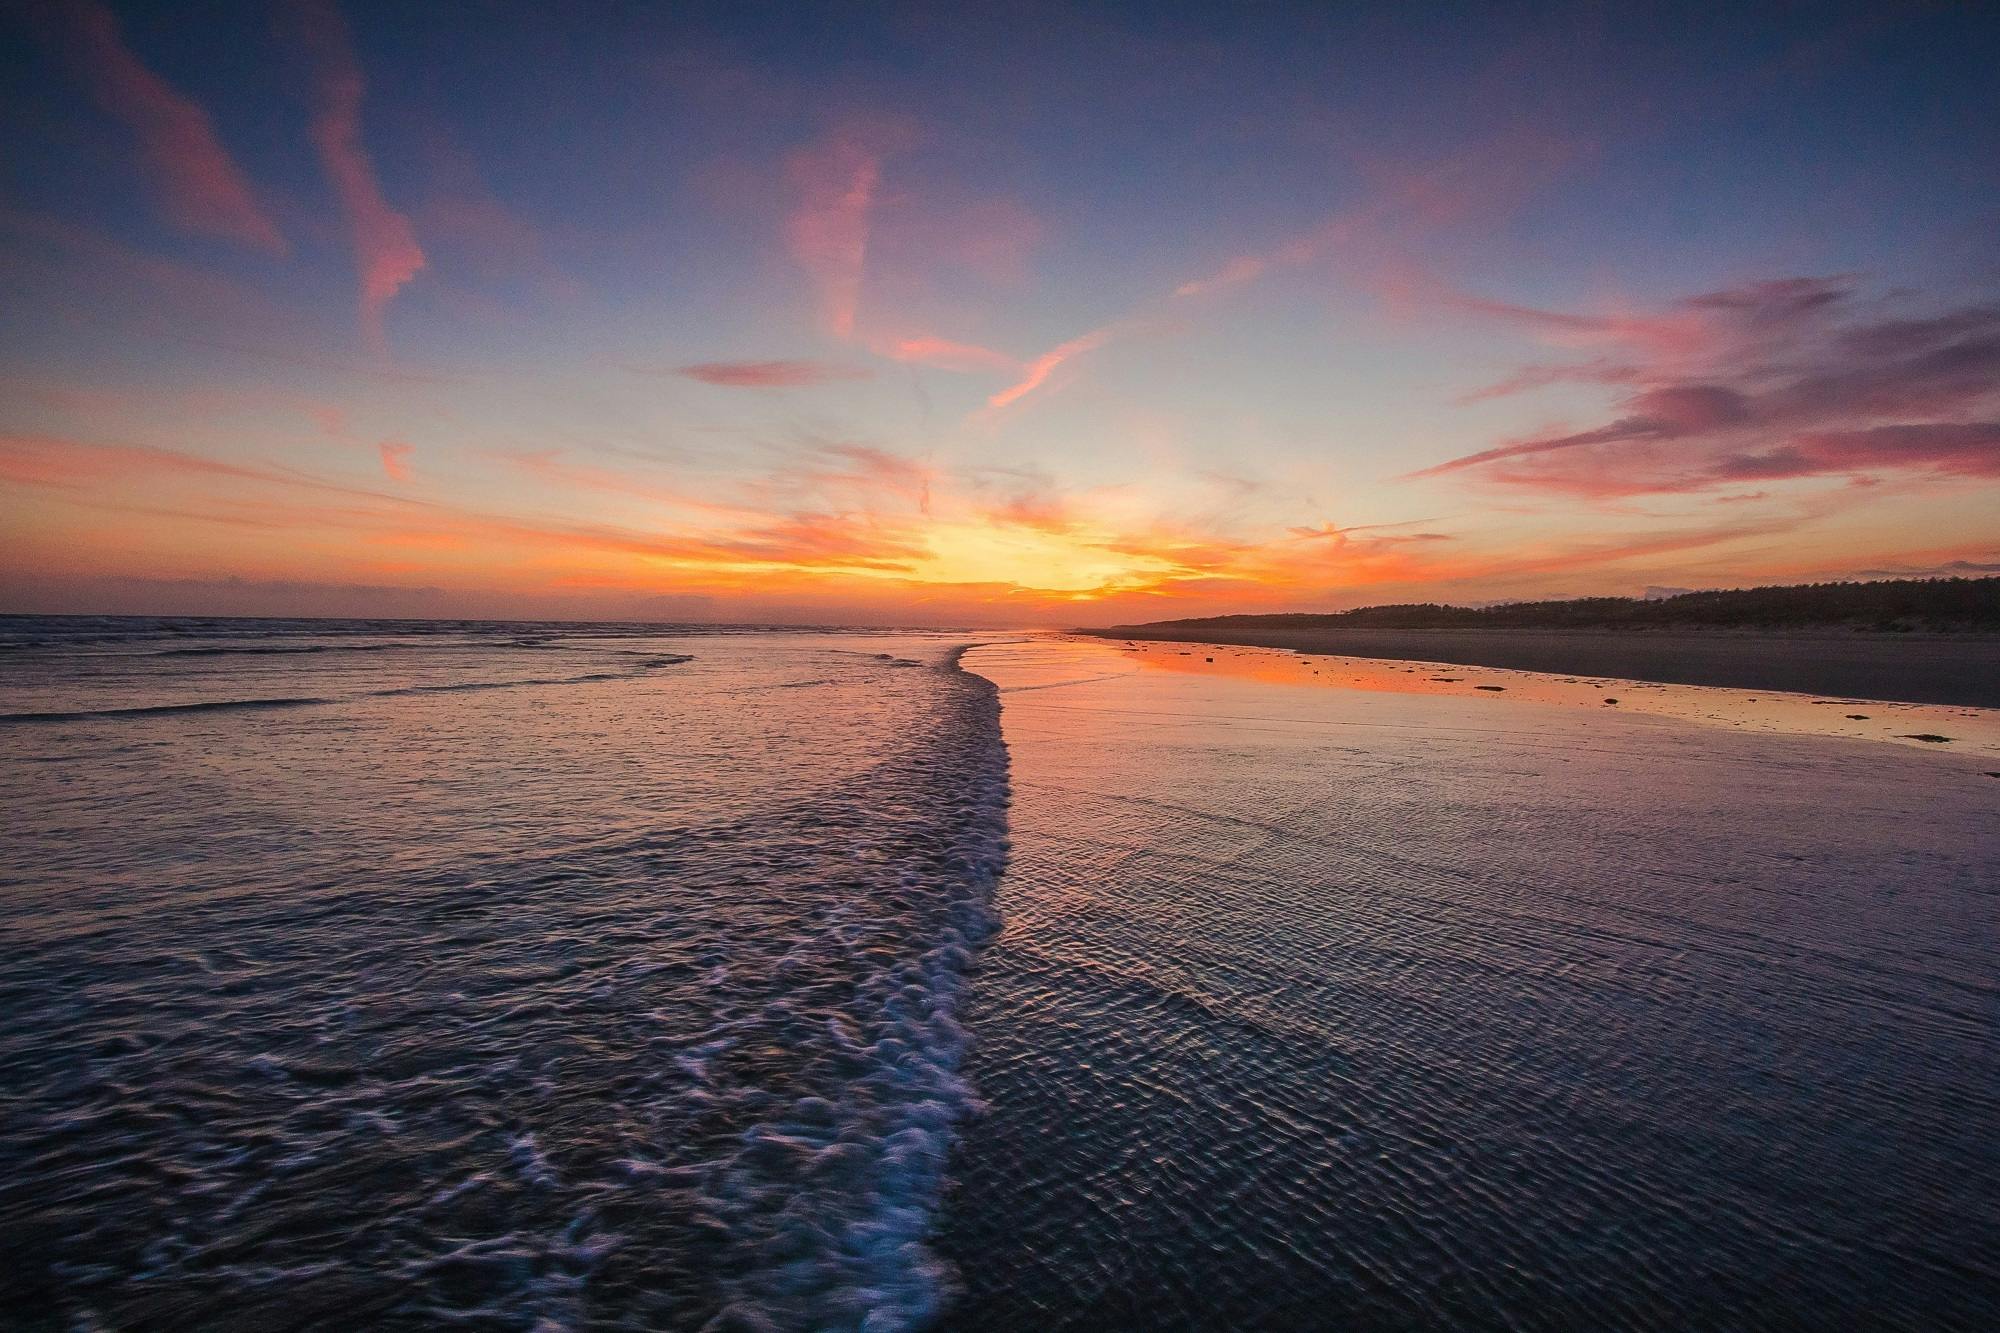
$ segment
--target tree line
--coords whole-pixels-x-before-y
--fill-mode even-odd
[[[1836,582],[1683,593],[1656,599],[1605,597],[1509,603],[1480,607],[1419,603],[1371,606],[1335,613],[1249,614],[1150,622],[1144,628],[1190,626],[1311,629],[1326,628],[1383,629],[1498,628],[1845,627],[1889,631],[1938,630],[2000,630],[2000,577]]]

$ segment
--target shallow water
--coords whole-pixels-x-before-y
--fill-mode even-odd
[[[1950,746],[1757,732],[1805,726],[1813,708],[1747,715],[1694,691],[1614,709],[1552,678],[1340,681],[1245,650],[1189,660],[1049,637],[972,647],[956,636],[703,631],[692,627],[0,619],[0,1069],[0,1321],[27,1327],[969,1329],[1992,1327],[2000,1304],[1988,1237],[2000,1229],[2000,792],[1969,716]]]
[[[0,1307],[11,1322],[118,1327],[693,1327],[720,1313],[746,1327],[828,1321],[905,1328],[934,1313],[947,1276],[925,1247],[951,1133],[968,1109],[955,1011],[970,953],[991,930],[1005,788],[991,686],[956,669],[944,640],[471,626],[86,627],[13,624],[0,737],[0,798],[10,813],[0,904],[0,1061],[8,1081],[0,1116]]]
[[[2000,709],[1866,700],[1764,690],[1679,685],[1424,662],[1352,657],[1267,648],[1140,641],[1115,643],[1119,653],[1151,669],[1264,681],[1271,684],[1468,698],[1491,694],[1493,704],[1535,703],[1667,718],[1769,734],[1822,736],[1880,741],[1912,749],[1981,758],[1986,769],[2000,768]]]
[[[2000,786],[1971,758],[1850,740],[1770,736],[1545,702],[1327,687],[1143,660],[1103,643],[1045,642],[973,649],[966,664],[1000,684],[1015,794],[1005,932],[984,955],[966,1018],[978,1039],[967,1069],[992,1109],[962,1143],[941,1248],[962,1265],[968,1290],[954,1329],[1992,1327],[2000,1309],[1992,1236],[2000,1233],[2000,912]]]

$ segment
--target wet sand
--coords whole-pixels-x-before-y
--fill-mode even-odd
[[[1341,656],[1438,663],[1655,682],[1989,708],[2000,707],[2000,636],[1977,634],[1872,634],[1831,631],[1442,630],[1230,628],[1124,626],[1080,631],[1101,638],[1259,646]]]
[[[2000,709],[1819,696],[1810,694],[1667,684],[1602,677],[1525,672],[1494,668],[1305,653],[1259,647],[1139,641],[1111,645],[1121,659],[1148,670],[1255,681],[1280,686],[1469,699],[1495,705],[1532,704],[1583,710],[1604,718],[1646,716],[1749,732],[1883,742],[1934,755],[1974,759],[2000,777]],[[1096,641],[1071,637],[1079,646]]]
[[[1996,927],[1995,763],[1962,747],[1756,730],[1766,698],[1682,686],[1619,687],[1612,706],[1584,682],[1287,654],[1052,638],[972,649],[964,664],[997,684],[1012,770],[1011,861],[998,895],[1003,933],[982,952],[964,1021],[977,1038],[965,1070],[989,1111],[960,1141],[937,1249],[958,1266],[965,1296],[945,1321],[955,1333],[1059,1333],[1100,1329],[1589,1330],[2000,1327],[2000,1272],[1985,1256],[1998,1226],[2000,1074],[1991,1039]],[[1793,695],[1770,726],[1823,725],[1922,706],[1823,707]]]

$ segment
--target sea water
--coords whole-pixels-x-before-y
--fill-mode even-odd
[[[1310,667],[1203,649],[1169,661],[1054,637],[722,631],[689,626],[14,619],[0,622],[0,1071],[0,1324],[47,1328],[970,1329],[1991,1327],[2000,1308],[1991,1236],[2000,1233],[2000,785],[1960,717],[1949,745],[1766,733],[1667,716],[1458,681],[1444,694],[1309,685]]]
[[[957,1069],[967,1039],[957,1017],[971,954],[992,933],[1006,783],[993,687],[957,668],[954,643],[933,637],[703,632],[628,626],[14,620],[7,623],[0,794],[8,819],[0,910],[0,1320],[89,1327],[690,1326],[911,1328],[935,1314],[947,1283],[927,1244],[952,1137],[973,1103]]]

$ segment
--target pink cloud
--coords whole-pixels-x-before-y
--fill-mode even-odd
[[[298,0],[299,30],[316,67],[311,92],[313,111],[309,132],[342,207],[360,276],[360,306],[363,328],[372,346],[386,348],[382,317],[391,299],[426,266],[426,258],[408,219],[384,199],[373,164],[362,141],[361,112],[366,80],[353,54],[345,22],[330,0]]]
[[[400,482],[408,480],[411,473],[407,461],[415,449],[409,443],[384,441],[378,446],[382,467],[389,480]]]
[[[1019,373],[1025,368],[1018,359],[987,348],[931,336],[921,336],[897,340],[877,349],[881,354],[896,360],[951,371],[970,373],[984,372]]]
[[[991,396],[988,401],[989,409],[1003,409],[1041,388],[1056,370],[1072,358],[1100,348],[1124,331],[1127,325],[1120,323],[1093,330],[1061,344],[1026,364],[1022,378],[1014,384]]]
[[[845,340],[853,335],[866,262],[872,211],[882,172],[882,156],[856,138],[840,134],[829,141],[794,153],[786,167],[797,200],[785,226],[786,242],[793,258],[807,273],[814,287],[820,322],[827,331]]]
[[[2000,407],[2000,306],[1969,306],[1922,318],[1862,318],[1850,312],[1851,284],[1843,280],[1796,278],[1753,283],[1688,298],[1659,311],[1585,316],[1468,300],[1461,304],[1522,323],[1560,341],[1598,341],[1618,348],[1616,358],[1569,367],[1533,367],[1474,398],[1574,380],[1627,386],[1611,420],[1598,425],[1514,440],[1445,461],[1412,475],[1422,477],[1460,474],[1512,487],[1597,498],[1716,489],[1748,481],[1843,476],[1862,481],[1871,470],[1982,478],[2000,475],[2000,437],[1991,417]]]
[[[801,486],[818,491],[835,493],[868,507],[885,497],[912,505],[921,513],[929,513],[934,471],[922,462],[871,446],[837,442],[815,444],[802,461],[772,478],[779,488]]]
[[[1720,476],[1748,480],[1776,479],[1864,470],[1922,467],[1954,475],[2000,478],[2000,421],[1879,426],[1866,429],[1799,434],[1780,446],[1762,453],[1732,455],[1720,460],[1715,469]]]
[[[1779,345],[1794,344],[1825,327],[1851,295],[1851,284],[1839,278],[1788,278],[1753,282],[1693,296],[1656,310],[1614,309],[1600,314],[1556,311],[1488,299],[1432,284],[1429,295],[1441,305],[1515,324],[1550,345],[1568,348],[1613,347],[1629,362],[1643,362],[1644,372],[1625,362],[1601,359],[1568,367],[1530,367],[1519,373],[1511,392],[1572,380],[1587,382],[1628,382],[1646,373],[1656,378],[1667,373],[1691,374],[1712,366],[1738,364],[1747,356],[1767,354]]]
[[[1641,374],[1636,367],[1601,358],[1586,362],[1524,367],[1494,382],[1459,395],[1452,401],[1461,406],[1512,396],[1559,384],[1572,383],[1631,384]]]
[[[936,274],[945,270],[993,287],[1014,287],[1028,278],[1030,257],[1045,235],[1041,220],[1020,202],[1006,197],[976,195],[945,182],[926,181],[922,190],[906,186],[879,199],[872,229],[873,248],[884,262],[871,255],[871,282],[895,294],[927,293]]]
[[[130,128],[166,219],[183,230],[239,243],[277,255],[288,253],[288,245],[243,172],[218,139],[211,118],[203,108],[143,64],[125,43],[117,17],[95,0],[72,0],[53,11],[61,42],[70,50],[98,104]]]
[[[815,386],[838,381],[870,378],[871,372],[864,368],[810,360],[766,360],[760,361],[698,363],[678,368],[677,374],[714,386],[742,388],[779,388]]]

